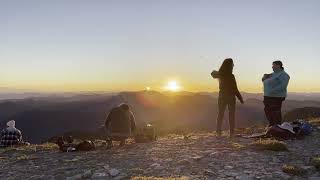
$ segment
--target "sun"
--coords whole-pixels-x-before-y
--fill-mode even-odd
[[[175,92],[179,91],[181,88],[179,84],[178,85],[177,81],[173,80],[171,81],[169,81],[166,87],[166,89],[170,91]]]

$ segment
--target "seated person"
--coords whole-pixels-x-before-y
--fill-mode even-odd
[[[7,123],[7,128],[2,130],[0,136],[0,147],[4,147],[3,148],[12,146],[16,145],[20,145],[24,144],[22,139],[22,135],[21,131],[16,128],[15,127],[15,122],[16,121],[12,120],[8,122]]]
[[[129,105],[125,104],[120,104],[119,106],[112,109],[108,115],[105,124],[108,140],[108,146],[112,146],[112,141],[120,141],[120,146],[126,145],[125,144],[125,140],[130,137],[135,130],[136,128],[135,119],[133,113],[130,109]]]

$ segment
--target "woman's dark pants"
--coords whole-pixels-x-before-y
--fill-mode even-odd
[[[264,110],[268,121],[269,121],[269,126],[277,125],[278,124],[280,125],[282,122],[282,112],[281,114],[282,102],[286,99],[283,97],[269,97],[265,96],[263,101],[265,106]]]
[[[235,112],[236,100],[235,96],[219,96],[218,103],[218,111],[217,124],[216,131],[219,136],[221,135],[222,127],[222,122],[224,117],[224,113],[226,109],[226,107],[228,107],[229,115],[229,120],[230,134],[231,136],[234,135],[235,121]]]

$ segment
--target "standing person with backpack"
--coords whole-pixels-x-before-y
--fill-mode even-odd
[[[222,130],[222,123],[226,107],[228,106],[229,114],[230,137],[234,137],[235,120],[236,100],[236,96],[242,104],[244,103],[243,99],[238,89],[235,77],[233,74],[233,69],[234,65],[233,60],[234,59],[228,58],[226,59],[225,59],[219,70],[220,71],[213,71],[211,74],[212,77],[219,80],[219,87],[218,110],[217,125],[216,130],[217,134],[220,138]]]
[[[283,101],[284,101],[287,96],[287,88],[290,78],[290,76],[284,71],[283,64],[281,61],[274,61],[272,65],[273,73],[269,74],[264,74],[262,80],[264,87],[264,101],[263,101],[265,106],[264,110],[268,121],[269,121],[269,126],[278,125],[282,124],[282,115],[281,110]]]

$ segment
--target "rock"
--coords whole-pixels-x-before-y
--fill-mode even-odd
[[[87,170],[89,171],[85,171],[82,176],[83,178],[87,178],[91,177],[92,173],[92,170]]]
[[[310,180],[319,180],[320,178],[320,176],[313,176],[308,178]]]
[[[241,176],[236,176],[236,180],[249,180],[250,179],[248,175],[239,175]]]
[[[277,157],[273,157],[272,161],[275,163],[281,163],[281,162]]]
[[[75,166],[69,166],[64,169],[65,171],[69,171],[76,170],[78,168]]]
[[[224,166],[224,169],[229,170],[233,169],[233,166]]]
[[[44,175],[34,175],[29,178],[31,179],[44,179]]]
[[[198,161],[204,158],[203,156],[195,155],[197,156],[193,156],[192,159],[196,161]]]
[[[45,179],[51,180],[55,180],[54,176],[52,175],[50,176],[49,176]]]
[[[214,150],[205,150],[207,151],[202,151],[201,153],[206,156],[214,152],[212,151]]]
[[[155,163],[150,166],[150,167],[156,170],[160,170],[164,169],[164,167],[157,163]]]
[[[174,172],[176,174],[180,174],[182,172],[182,168],[184,168],[180,166],[176,168],[175,167]]]
[[[210,177],[218,175],[217,174],[217,173],[208,169],[207,168],[204,172],[204,174]]]
[[[99,166],[104,166],[106,164],[104,163],[99,163],[95,165]]]
[[[282,179],[286,179],[284,180],[290,179],[291,176],[285,173],[280,171],[277,171],[273,173],[275,174]]]
[[[224,174],[229,177],[235,177],[239,176],[239,173],[233,172],[225,172]]]
[[[154,168],[157,170],[163,170],[165,168],[162,166],[158,166]]]
[[[307,170],[308,171],[312,171],[317,169],[313,166],[301,166],[301,168]]]
[[[109,170],[110,166],[108,165],[104,165],[103,168],[107,170]]]
[[[225,172],[226,171],[221,169],[217,171],[219,172],[217,173],[221,174]]]
[[[304,161],[298,160],[293,162],[295,163],[293,164],[300,166],[302,166],[306,163]]]
[[[222,153],[218,152],[212,152],[214,153],[210,153],[209,156],[210,157],[218,157],[222,155]]]
[[[220,152],[222,153],[226,154],[224,153],[230,153],[230,150],[224,150]]]
[[[164,162],[168,163],[173,161],[173,159],[169,158],[167,159],[165,159]]]
[[[100,172],[98,173],[94,173],[91,178],[94,179],[106,179],[107,178],[107,174],[105,173]]]
[[[242,156],[236,153],[230,153],[229,156],[240,157]]]
[[[109,170],[109,174],[113,177],[115,177],[120,174],[120,171],[114,168],[113,168]]]
[[[183,160],[179,160],[178,163],[180,165],[188,165],[192,163],[187,159],[181,159]]]
[[[128,179],[128,175],[126,174],[120,174],[120,175],[112,179],[115,180],[119,180]]]
[[[67,177],[66,180],[78,180],[82,179],[82,174],[79,174],[71,177]]]
[[[132,168],[134,169],[130,169],[130,172],[134,174],[143,174],[144,172],[144,170],[140,168]]]

